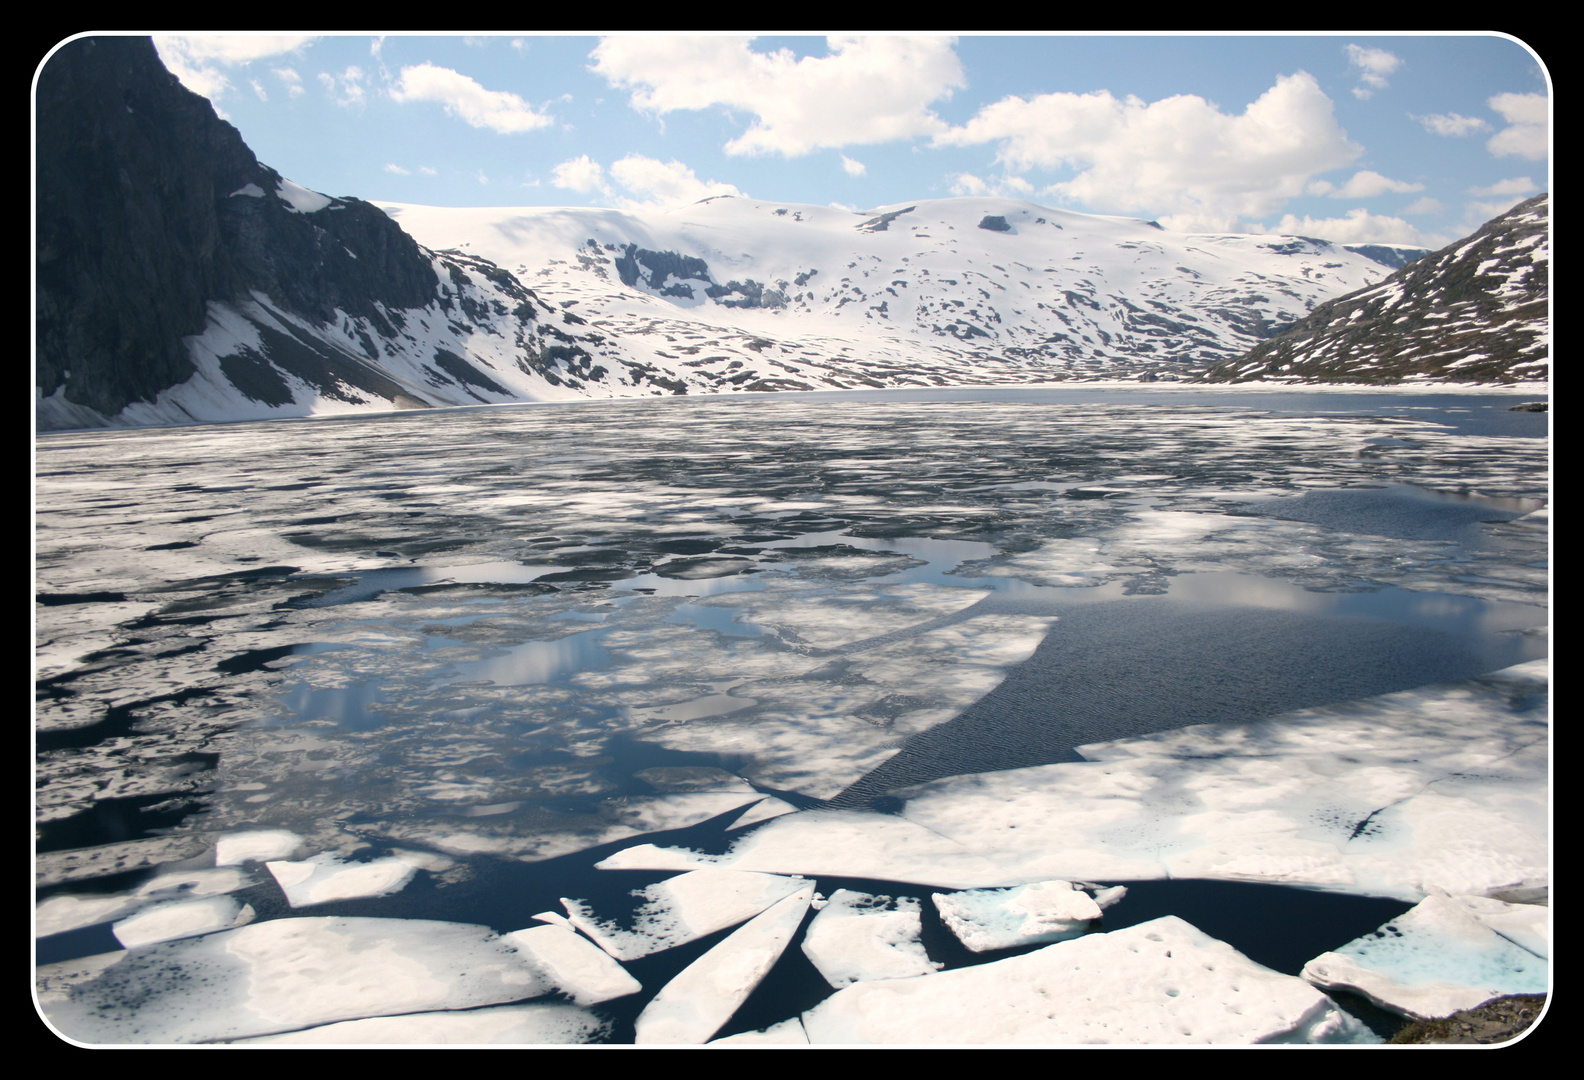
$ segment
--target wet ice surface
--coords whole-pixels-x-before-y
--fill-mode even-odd
[[[1062,392],[956,392],[855,401],[838,396],[479,409],[355,419],[46,436],[38,448],[39,928],[59,961],[117,944],[94,928],[142,915],[157,927],[159,905],[201,898],[191,889],[138,894],[156,873],[240,863],[253,875],[225,890],[258,914],[253,928],[299,914],[440,919],[518,932],[563,895],[601,904],[742,847],[741,835],[710,840],[697,829],[776,818],[745,836],[799,836],[807,807],[841,807],[853,824],[813,865],[735,863],[731,868],[965,888],[1014,885],[980,850],[936,851],[921,838],[892,842],[896,790],[965,774],[1081,762],[1077,747],[1202,724],[1235,723],[1465,679],[1546,654],[1546,528],[1530,515],[1549,500],[1544,415],[1505,413],[1508,399]],[[557,877],[516,904],[492,889],[519,865]],[[648,841],[671,870],[592,871],[594,861],[637,866]],[[638,1006],[592,1032],[630,1040]]]

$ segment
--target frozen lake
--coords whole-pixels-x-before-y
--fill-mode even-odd
[[[718,857],[740,839],[742,821],[819,819],[819,810],[919,822],[948,778],[1086,761],[1076,748],[1205,724],[1241,724],[1472,679],[1547,656],[1547,415],[1511,412],[1514,396],[1090,389],[844,393],[480,408],[339,419],[46,435],[37,443],[37,864],[41,964],[101,957],[123,947],[112,926],[168,896],[148,884],[169,873],[214,873],[220,838],[274,830],[296,838],[280,851],[238,861],[235,880],[184,889],[246,905],[255,924],[304,915],[443,921],[517,932],[567,897],[609,907],[677,872],[657,862],[593,868],[643,844]],[[1406,910],[1412,889],[1376,887],[1360,874],[1331,894],[1261,883],[1334,881],[1255,870],[1118,874],[1103,884],[1149,880],[1105,912],[1106,931],[1172,913],[1286,973]],[[840,887],[920,900],[929,957],[951,969],[978,963],[942,928],[927,897],[950,881],[856,862],[799,868],[827,896]],[[595,1006],[577,1038],[631,1041],[638,1010],[725,931],[625,965],[645,989]],[[721,1033],[761,1029],[811,1008],[833,992],[792,949]],[[293,897],[265,861],[314,858],[392,874],[380,889]],[[118,1000],[108,976],[70,991],[104,1015]]]

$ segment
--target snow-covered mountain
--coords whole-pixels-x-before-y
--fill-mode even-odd
[[[557,208],[439,208],[387,203],[381,205],[422,244],[455,248],[490,259],[606,336],[598,352],[608,369],[653,366],[693,392],[1012,382],[1183,370],[1237,355],[1330,297],[1378,280],[1391,270],[1375,257],[1302,237],[1174,234],[1148,221],[1073,213],[1009,199],[963,198],[925,201],[864,212],[718,196],[680,209],[657,211]],[[1377,256],[1400,260],[1419,251],[1383,248]]]
[[[236,131],[164,69],[148,38],[85,38],[67,44],[47,64],[38,82],[37,417],[39,429],[245,419],[526,400],[764,390],[1027,382],[1079,377],[1171,376],[1239,355],[1328,299],[1378,282],[1414,249],[1348,248],[1303,237],[1175,234],[1143,220],[1077,214],[1006,199],[940,199],[861,212],[724,197],[665,212],[553,208],[445,209],[334,198],[303,188],[258,162]]]
[[[1211,370],[1215,379],[1380,382],[1423,379],[1493,382],[1546,379],[1549,374],[1549,196],[1543,193],[1522,203],[1482,226],[1477,232],[1394,273],[1383,282],[1326,303],[1275,338],[1257,346],[1246,355]]]

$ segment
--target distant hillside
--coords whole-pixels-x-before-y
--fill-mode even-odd
[[[1261,379],[1385,383],[1430,379],[1480,383],[1543,379],[1549,377],[1549,196],[1542,193],[1482,226],[1476,233],[1404,267],[1380,283],[1320,305],[1314,312],[1240,358],[1211,367],[1208,379],[1240,381]]]

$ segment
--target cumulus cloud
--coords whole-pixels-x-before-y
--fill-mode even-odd
[[[1280,234],[1309,236],[1344,244],[1363,243],[1401,244],[1436,248],[1449,241],[1423,232],[1401,218],[1371,214],[1363,208],[1356,208],[1337,218],[1300,217],[1290,214],[1285,215],[1271,231]]]
[[[1030,197],[1034,192],[1034,186],[1022,177],[1010,175],[992,178],[988,181],[973,174],[964,172],[948,175],[952,194],[963,196],[993,195],[1011,197]]]
[[[558,187],[583,193],[605,189],[603,168],[585,154],[577,158],[562,162],[552,169],[552,182]]]
[[[1026,99],[1014,96],[985,107],[966,124],[936,135],[935,146],[960,146],[998,142],[997,161],[1013,173],[1071,167],[1077,175],[1043,189],[1048,194],[1098,210],[1168,214],[1179,228],[1237,230],[1240,218],[1269,214],[1303,191],[1314,175],[1351,164],[1362,152],[1335,120],[1332,104],[1311,75],[1301,72],[1283,78],[1239,115],[1229,115],[1199,96],[1179,95],[1148,104],[1134,95],[1120,100],[1105,90],[1087,94],[1053,93]]]
[[[1488,102],[1489,106],[1501,115],[1509,126],[1498,132],[1487,143],[1488,150],[1495,156],[1518,156],[1533,160],[1543,160],[1549,153],[1548,126],[1548,100],[1545,95],[1508,93],[1494,96]]]
[[[1331,198],[1370,198],[1389,193],[1410,193],[1424,190],[1424,184],[1392,180],[1376,172],[1369,170],[1361,170],[1339,188],[1334,188],[1326,192]]]
[[[411,174],[409,170],[394,163],[388,163],[384,166],[384,170],[395,175],[406,176]]]
[[[153,38],[163,64],[189,89],[211,99],[231,89],[231,84],[222,69],[245,65],[255,60],[297,52],[315,39],[315,35],[234,35],[162,36]]]
[[[1502,180],[1490,185],[1467,189],[1469,194],[1480,197],[1503,196],[1525,196],[1537,192],[1540,188],[1527,176]]]
[[[792,158],[819,149],[887,142],[940,132],[947,126],[927,106],[967,84],[951,39],[842,35],[827,38],[828,56],[797,58],[786,48],[772,53],[753,52],[748,38],[623,36],[603,39],[592,53],[592,69],[616,86],[630,91],[632,107],[657,113],[720,107],[752,116],[748,131],[724,146],[730,154],[778,153]]]
[[[861,162],[855,160],[845,155],[840,155],[842,169],[849,175],[855,177],[865,175],[867,171],[866,166]]]
[[[1404,209],[1403,213],[1418,215],[1433,215],[1442,213],[1445,209],[1444,205],[1438,200],[1427,196],[1419,199]]]
[[[1420,122],[1428,132],[1441,136],[1459,137],[1487,130],[1491,127],[1485,120],[1478,118],[1466,117],[1456,113],[1434,114],[1419,116],[1409,113],[1410,118]]]
[[[619,200],[624,207],[660,207],[692,203],[708,197],[726,195],[735,196],[744,194],[732,184],[699,180],[691,168],[676,160],[665,162],[639,155],[628,155],[610,166],[609,172],[613,179],[637,198]]]
[[[1400,58],[1383,49],[1348,44],[1344,50],[1351,67],[1357,71],[1360,84],[1351,91],[1358,99],[1367,100],[1375,91],[1389,88],[1388,78],[1403,62]]]
[[[553,118],[538,112],[518,95],[507,92],[488,90],[471,78],[451,69],[425,63],[420,65],[405,67],[390,92],[391,98],[399,103],[421,101],[441,104],[449,114],[476,128],[485,128],[506,134],[530,131],[553,124]]]

